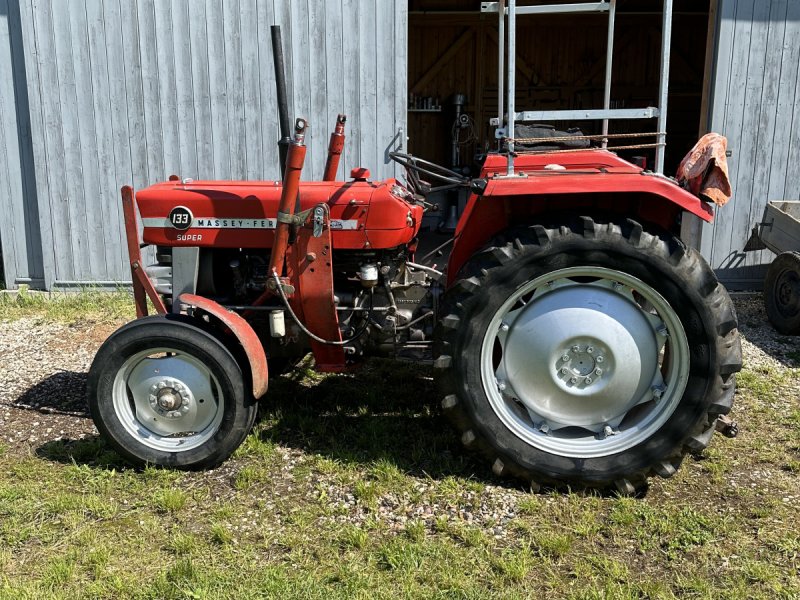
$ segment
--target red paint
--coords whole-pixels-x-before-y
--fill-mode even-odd
[[[167,312],[164,304],[144,270],[142,263],[138,232],[138,228],[133,188],[129,186],[123,186],[121,190],[122,202],[130,266],[132,275],[132,284],[137,317],[148,316],[146,297],[149,297],[158,313],[163,315]]]
[[[341,336],[333,291],[332,241],[327,205],[321,204],[325,211],[325,225],[321,237],[313,237],[313,215],[310,215],[304,226],[298,230],[297,239],[287,252],[287,273],[296,289],[292,307],[302,320],[305,327],[317,336],[330,341],[341,341]],[[311,345],[315,360],[317,370],[325,372],[341,372],[345,366],[345,354],[342,346],[323,344],[312,340]]]
[[[664,177],[645,174],[642,169],[607,151],[591,150],[580,152],[516,156],[515,170],[521,177],[505,178],[506,158],[501,155],[488,155],[480,176],[489,180],[482,196],[471,195],[456,229],[456,238],[448,266],[448,283],[452,283],[465,262],[494,236],[510,226],[536,221],[532,217],[582,210],[611,213],[637,218],[658,225],[667,230],[674,230],[678,216],[686,210],[706,221],[713,220],[713,211],[709,205]],[[564,166],[563,170],[544,169],[553,164]]]
[[[268,368],[266,355],[262,343],[249,323],[239,315],[228,310],[219,304],[209,299],[193,294],[182,294],[179,299],[181,303],[192,306],[209,314],[221,321],[233,334],[242,346],[248,359],[252,376],[252,388],[254,397],[258,399],[266,393],[268,386]]]
[[[344,131],[345,129],[346,115],[340,114],[339,113],[334,131],[331,135],[328,148],[328,154],[323,176],[323,181],[335,181],[342,152],[344,147],[345,139]]]
[[[286,161],[283,184],[277,214],[288,215],[293,214],[298,194],[300,177],[306,154],[306,147],[304,143],[305,121],[297,119],[295,138],[289,146]],[[270,257],[268,272],[270,275],[275,272],[279,276],[283,275],[285,259],[285,254],[288,243],[291,228],[290,224],[279,220],[276,225],[275,236]]]
[[[190,246],[228,248],[272,248],[274,241],[275,229],[257,229],[191,228],[180,232],[165,221],[174,206],[184,206],[190,209],[195,217],[214,217],[218,219],[275,219],[283,187],[281,182],[256,182],[196,181],[191,183],[169,182],[159,183],[138,191],[136,197],[141,216],[146,219],[159,219],[157,227],[146,223],[143,235],[145,243],[173,246]],[[410,204],[390,191],[397,182],[393,179],[374,182],[359,181],[337,182],[299,182],[300,210],[310,209],[320,203],[328,204],[332,220],[338,221],[356,220],[355,229],[344,230],[332,228],[333,246],[338,249],[392,248],[409,242],[417,234],[422,215],[422,207]],[[408,226],[409,211],[412,215],[413,227]]]

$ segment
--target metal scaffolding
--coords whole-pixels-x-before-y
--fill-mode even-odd
[[[611,84],[613,60],[613,43],[617,0],[563,4],[557,4],[517,7],[516,0],[501,0],[497,2],[482,2],[481,12],[498,12],[498,117],[490,122],[497,126],[496,135],[506,143],[508,160],[507,175],[514,176],[514,129],[516,121],[552,121],[603,120],[602,133],[608,135],[610,120],[642,119],[657,119],[657,132],[653,134],[657,140],[655,144],[656,154],[655,171],[663,174],[667,110],[673,0],[663,0],[662,37],[658,107],[626,109],[611,109]],[[582,13],[609,13],[603,109],[550,110],[515,112],[516,38],[516,15],[567,14],[577,14]],[[506,39],[508,48],[507,66],[505,58]],[[607,139],[602,139],[602,146],[607,148]],[[504,84],[506,88],[506,100],[504,108]]]

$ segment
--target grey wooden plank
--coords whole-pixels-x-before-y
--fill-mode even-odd
[[[127,104],[129,143],[131,151],[131,164],[134,188],[146,187],[150,182],[147,161],[147,133],[145,127],[145,115],[143,85],[143,75],[140,46],[139,26],[135,3],[121,1],[120,6],[122,37],[122,45],[125,74],[125,84]]]
[[[800,179],[795,174],[795,168],[790,168],[800,163],[800,60],[798,60],[793,97],[790,101],[792,105],[790,131],[788,139],[786,152],[787,156],[785,174],[785,185],[783,193],[783,197],[787,199],[800,199]],[[789,9],[790,27],[794,34],[790,39],[793,47],[800,45],[800,33],[796,32],[800,24],[800,3],[792,2]]]
[[[81,186],[81,196],[70,199],[73,206],[84,207],[83,216],[84,222],[77,225],[87,228],[83,231],[77,230],[76,235],[86,239],[88,255],[82,262],[88,263],[88,268],[80,277],[85,278],[106,280],[110,278],[107,265],[105,233],[107,225],[103,199],[97,184],[100,179],[95,123],[97,119],[94,109],[94,94],[92,78],[92,65],[90,60],[88,18],[85,3],[80,0],[70,0],[65,4],[70,36],[72,65],[74,73],[76,103],[66,109],[75,112],[77,121],[79,145],[71,149],[70,154],[77,153],[80,166]]]
[[[389,163],[388,151],[396,135],[395,124],[395,93],[405,94],[402,90],[397,92],[394,77],[394,72],[392,68],[397,50],[394,43],[394,4],[387,2],[375,3],[376,11],[375,41],[377,51],[375,55],[376,65],[376,121],[377,127],[375,145],[375,161],[372,166],[375,177],[385,178],[391,176],[393,169]]]
[[[23,25],[20,10],[19,2],[10,2],[8,6],[9,34],[11,49],[11,66],[17,111],[15,115],[19,142],[20,175],[22,180],[22,200],[24,213],[28,276],[41,287],[44,274],[43,253],[34,164],[31,131],[31,118],[25,58],[25,44],[22,31]]]
[[[324,3],[324,52],[326,64],[325,75],[325,86],[327,99],[326,124],[330,132],[334,126],[337,115],[344,112],[343,59],[343,20],[341,0],[332,0]],[[345,175],[350,170],[341,156],[336,179],[344,179]],[[347,123],[345,133],[345,146],[351,143],[349,128],[352,123]]]
[[[244,89],[242,59],[242,43],[240,17],[240,5],[239,0],[226,0],[224,4],[225,52],[225,71],[227,86],[227,110],[228,128],[230,139],[230,168],[229,177],[236,179],[244,179],[247,174],[245,127]],[[246,41],[252,44],[252,39]]]
[[[730,255],[731,230],[736,206],[741,196],[737,185],[738,181],[737,176],[741,162],[740,152],[742,140],[742,132],[746,94],[746,87],[738,84],[746,78],[751,44],[750,37],[753,18],[754,0],[739,0],[736,7],[733,45],[732,68],[727,91],[727,108],[722,133],[727,136],[732,154],[729,164],[731,180],[734,187],[733,201],[723,210],[717,211],[712,250],[712,267],[718,268],[725,264]]]
[[[166,177],[173,174],[181,174],[181,146],[178,128],[179,119],[178,106],[177,76],[176,71],[172,21],[172,3],[158,0],[154,3],[155,19],[155,37],[154,44],[157,56],[158,92],[164,171],[159,177]]]
[[[798,71],[800,67],[800,2],[787,2],[787,10],[784,21],[785,27],[783,46],[780,62],[780,76],[777,95],[776,118],[778,125],[775,129],[774,136],[770,143],[773,149],[772,162],[768,185],[767,200],[775,200],[784,198],[788,182],[797,178],[788,176],[789,170],[789,155],[792,131],[795,125],[794,115],[797,102]]]
[[[14,91],[14,81],[11,69],[0,69],[0,193],[3,197],[0,201],[0,237],[5,281],[7,286],[14,287],[17,277],[29,277],[23,203],[24,201],[20,161],[17,140],[17,104]],[[0,0],[0,65],[12,65],[12,58],[9,9],[7,0]]]
[[[407,82],[408,46],[408,3],[404,0],[395,0],[394,21],[394,50],[395,54],[394,65],[394,78],[395,82],[394,101],[395,131],[400,133],[397,149],[406,149],[407,123],[407,94],[408,86]],[[401,170],[398,165],[393,164],[391,173],[395,178],[400,174]]]
[[[731,210],[732,217],[728,241],[730,252],[735,253],[741,252],[743,243],[739,243],[743,231],[749,230],[755,180],[764,175],[757,162],[759,124],[763,90],[767,72],[767,45],[770,27],[769,15],[772,2],[755,2],[753,14],[750,47],[746,77],[739,80],[740,84],[744,82],[745,93],[744,116],[738,156],[736,181],[737,199]],[[747,260],[742,266],[747,266]]]
[[[359,111],[360,127],[360,160],[362,165],[373,170],[378,166],[378,153],[375,146],[379,138],[377,106],[378,102],[377,83],[377,42],[375,34],[376,28],[376,8],[375,3],[365,0],[359,3],[358,19],[359,25],[359,67],[358,90],[360,101]]]
[[[244,114],[244,142],[242,149],[245,160],[245,170],[244,177],[250,180],[264,179],[264,170],[262,146],[262,139],[260,133],[262,116],[260,103],[261,97],[261,87],[264,83],[259,77],[259,53],[260,49],[258,38],[259,33],[256,0],[240,0],[240,19],[242,70]]]
[[[188,24],[191,47],[191,66],[193,99],[195,114],[195,118],[198,178],[204,180],[213,178],[215,173],[214,164],[212,118],[209,73],[208,32],[205,5],[201,2],[192,2],[190,6]]]
[[[360,19],[355,17],[360,11],[360,0],[342,0],[342,7],[343,15],[349,15],[348,25],[343,36],[343,71],[344,111],[348,116],[348,140],[342,158],[348,169],[364,166],[361,152],[362,138],[362,126],[365,125],[360,105],[360,71],[359,64],[361,57],[359,46],[359,39],[361,35]]]
[[[280,174],[277,144],[279,136],[278,114],[275,87],[270,27],[275,23],[274,11],[271,3],[265,2],[258,2],[256,6],[257,12],[258,45],[259,101],[260,135],[262,146],[260,178],[267,180],[280,179]]]
[[[223,4],[215,0],[207,0],[206,4],[207,52],[207,67],[210,96],[211,133],[213,140],[213,178],[220,179],[230,178],[231,168],[230,154],[236,143],[229,134],[227,107],[226,50],[227,24],[223,20]],[[196,49],[193,45],[192,51],[194,55]],[[211,174],[202,178],[211,178]]]
[[[42,95],[42,108],[44,139],[46,151],[46,165],[45,172],[49,185],[49,201],[51,205],[50,223],[55,251],[55,279],[68,279],[73,277],[73,249],[68,229],[70,212],[68,191],[66,185],[65,146],[62,127],[58,71],[56,61],[52,59],[56,55],[52,19],[49,2],[33,2],[33,13],[37,44],[37,68],[40,74],[41,90],[47,92]]]
[[[55,247],[51,218],[52,206],[49,189],[49,179],[47,175],[47,152],[41,79],[38,67],[39,55],[39,42],[35,22],[32,0],[25,0],[18,3],[12,3],[12,9],[19,9],[20,24],[23,31],[22,40],[23,55],[26,77],[26,93],[30,119],[30,131],[26,133],[29,137],[32,162],[27,167],[27,176],[35,194],[38,213],[38,229],[41,237],[43,278],[45,289],[50,289],[56,276]]]
[[[289,53],[292,58],[291,82],[294,110],[294,117],[301,117],[308,120],[309,126],[306,136],[307,155],[302,175],[303,180],[318,179],[316,160],[318,153],[318,147],[317,138],[324,125],[318,122],[312,110],[311,100],[312,88],[310,75],[312,58],[310,49],[309,28],[309,0],[293,0],[291,4],[291,17],[292,23],[290,40],[285,39],[285,43],[290,49]]]
[[[88,34],[88,54],[91,67],[90,83],[92,92],[91,99],[95,145],[95,160],[97,172],[94,180],[89,176],[85,181],[85,193],[98,197],[101,207],[101,217],[103,221],[102,241],[105,247],[104,252],[106,263],[106,280],[120,280],[129,279],[130,275],[126,273],[123,252],[122,233],[123,229],[117,183],[117,174],[115,162],[109,79],[105,22],[102,0],[85,0],[84,7]]]
[[[311,129],[313,145],[310,149],[310,167],[307,178],[321,179],[327,154],[327,145],[330,133],[334,125],[328,118],[327,81],[327,57],[325,51],[325,28],[335,26],[325,21],[325,9],[324,5],[313,0],[308,0],[307,34],[308,38],[307,50],[308,58],[307,68],[309,84],[309,116],[314,122]]]
[[[788,0],[772,0],[767,23],[767,41],[765,45],[764,77],[762,86],[753,172],[753,183],[749,211],[743,217],[733,233],[735,246],[742,249],[749,236],[752,227],[760,218],[769,199],[769,185],[772,171],[775,166],[773,160],[774,150],[776,146],[776,125],[781,117],[778,113],[778,99],[783,67],[783,54],[786,49],[786,23]],[[745,264],[749,266],[757,266],[771,261],[770,253],[761,252],[748,253]]]
[[[73,256],[71,272],[63,274],[59,279],[76,280],[87,280],[91,273],[90,256],[93,249],[88,245],[89,237],[85,193],[83,185],[82,144],[79,119],[77,88],[80,82],[76,81],[75,62],[73,55],[73,41],[68,4],[64,2],[51,3],[52,19],[54,35],[54,51],[53,58],[56,65],[58,81],[59,113],[65,151],[63,157],[65,176],[63,184],[67,194],[67,212],[60,217],[61,225],[71,244]]]
[[[192,71],[191,42],[189,32],[189,0],[176,0],[171,4],[172,12],[173,52],[175,67],[175,78],[177,113],[177,123],[180,152],[180,169],[179,173],[181,177],[198,178],[197,135]]]
[[[141,80],[146,148],[147,178],[148,182],[165,180],[167,175],[165,167],[162,132],[163,132],[160,96],[158,51],[157,46],[158,42],[156,30],[154,0],[138,0],[136,4],[136,14],[138,25],[138,41],[141,69]]]

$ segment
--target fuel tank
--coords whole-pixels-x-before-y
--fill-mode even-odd
[[[281,181],[242,182],[234,181],[169,181],[144,188],[135,194],[143,225],[143,239],[145,243],[166,246],[188,246],[230,248],[270,248],[273,244],[278,207],[282,189]],[[386,249],[408,244],[416,235],[421,225],[423,207],[412,202],[410,193],[393,178],[381,181],[301,182],[299,195],[301,210],[310,209],[320,203],[327,203],[330,208],[333,248],[338,249]]]

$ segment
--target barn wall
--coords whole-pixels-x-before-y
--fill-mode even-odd
[[[768,251],[746,253],[742,251],[754,225],[761,220],[767,200],[800,199],[800,179],[795,174],[800,155],[800,4],[795,0],[720,0],[720,6],[714,78],[712,88],[710,129],[728,136],[730,153],[729,164],[734,195],[731,203],[719,210],[716,221],[703,232],[701,249],[726,285],[733,289],[755,289],[761,287],[765,268],[774,255]]]
[[[275,179],[279,174],[275,141],[279,138],[269,26],[282,25],[290,91],[290,112],[309,119],[308,155],[303,179],[321,178],[329,134],[339,111],[348,114],[348,136],[339,176],[344,177],[354,165],[368,166],[376,177],[395,175],[386,152],[400,140],[398,131],[405,128],[407,26],[405,0],[225,0],[0,0],[0,165],[0,232],[7,285],[26,283],[49,289],[93,282],[129,281],[118,190],[125,183],[140,188],[174,173],[195,179]]]

